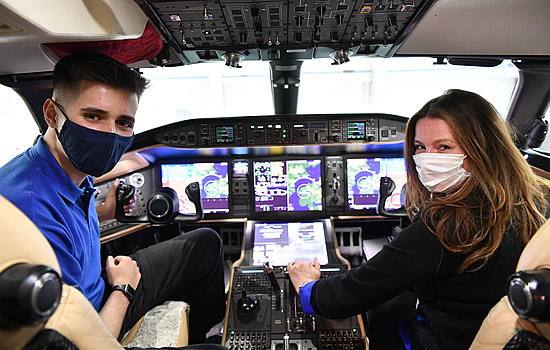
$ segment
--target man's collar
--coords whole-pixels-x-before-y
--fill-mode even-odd
[[[79,188],[65,172],[47,147],[42,137],[40,137],[35,146],[30,149],[30,156],[41,165],[46,176],[57,190],[58,193],[66,199],[73,203],[84,193],[86,188],[91,188],[93,191],[93,180],[91,176],[86,177]]]

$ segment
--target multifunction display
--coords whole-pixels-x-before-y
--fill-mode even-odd
[[[162,187],[171,187],[178,193],[179,203],[179,211],[184,214],[195,214],[196,210],[194,205],[187,197],[185,193],[185,189],[188,184],[192,182],[199,182],[204,213],[229,213],[228,162],[218,162],[214,163],[165,164],[161,165]]]
[[[406,172],[405,163],[403,158],[358,158],[354,159],[347,159],[347,181],[348,201],[349,209],[355,210],[372,209],[376,208],[379,194],[380,180],[381,176],[388,176],[395,182],[396,188],[393,193],[387,200],[385,206],[386,209],[396,209],[401,207],[400,195],[402,188],[406,182]]]
[[[316,256],[322,266],[328,263],[328,258],[325,235],[325,227],[323,222],[317,221],[315,222],[266,223],[256,223],[254,227],[254,240],[252,260],[254,265],[262,265],[266,262],[270,262],[273,266],[285,266],[290,262],[297,261],[313,262]]]
[[[282,211],[322,211],[323,207],[322,202],[321,161],[320,159],[304,160],[268,161],[259,161],[253,162],[253,167],[255,202],[255,212]]]

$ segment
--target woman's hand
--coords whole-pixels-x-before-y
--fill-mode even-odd
[[[320,279],[320,264],[317,258],[315,256],[313,263],[307,262],[293,262],[288,264],[287,267],[289,274],[291,280],[297,293],[299,294],[300,285],[301,286],[305,283]]]

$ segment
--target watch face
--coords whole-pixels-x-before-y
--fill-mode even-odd
[[[129,284],[125,284],[123,285],[117,285],[112,287],[112,291],[118,291],[116,290],[123,292],[124,294],[129,300],[131,302],[134,300],[136,292]]]
[[[127,291],[130,295],[131,293],[132,298],[134,298],[136,294],[135,288],[134,290],[131,286],[131,285],[128,284],[126,285]]]

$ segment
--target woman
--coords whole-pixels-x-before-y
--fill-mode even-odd
[[[506,292],[507,277],[514,272],[520,254],[525,244],[545,220],[547,210],[544,195],[549,188],[548,181],[538,178],[532,171],[514,144],[509,131],[491,104],[476,94],[459,90],[449,90],[445,94],[430,101],[409,120],[405,141],[405,154],[408,175],[407,194],[407,208],[413,223],[368,262],[340,276],[319,280],[319,263],[291,263],[288,267],[291,279],[301,297],[304,311],[330,318],[341,318],[364,312],[413,287],[419,301],[416,318],[399,332],[404,339],[410,338],[411,349],[464,349],[468,348],[488,311]]]

